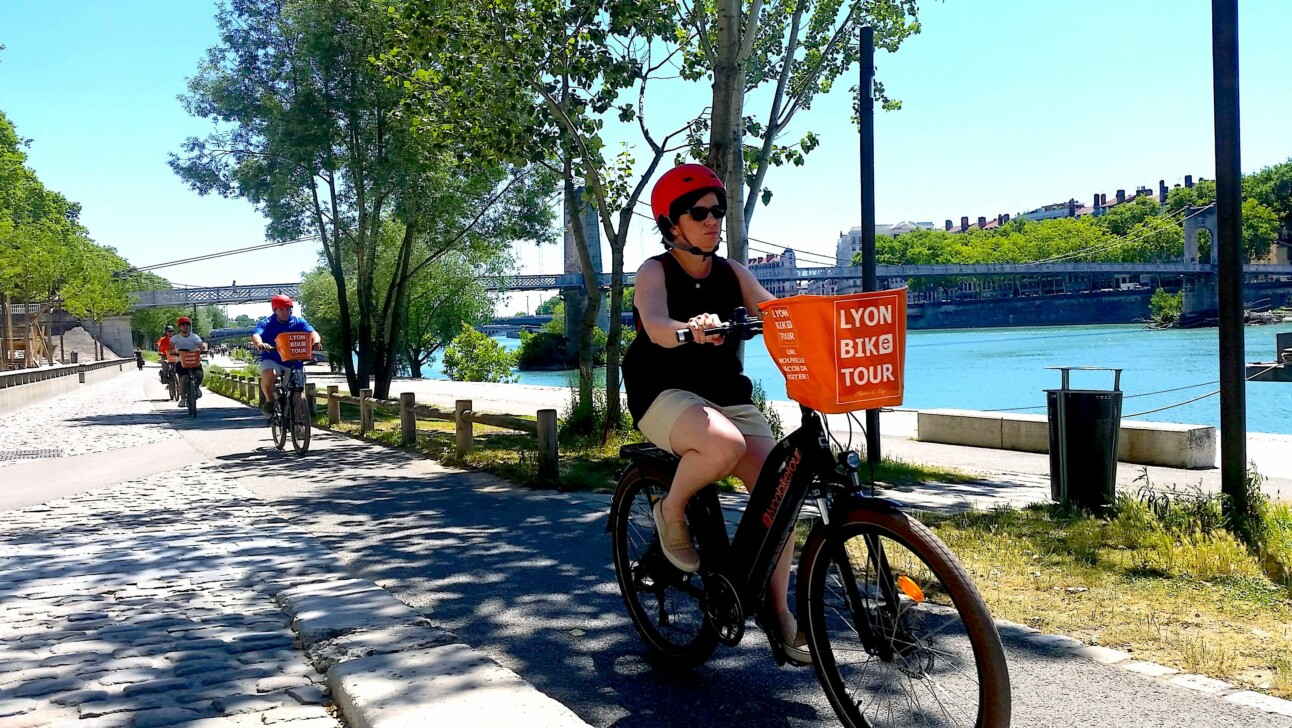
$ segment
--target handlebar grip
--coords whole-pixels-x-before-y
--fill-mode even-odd
[[[694,343],[694,338],[691,329],[679,329],[675,331],[678,343]],[[718,327],[704,329],[706,336],[726,335],[730,330],[730,326],[726,323]]]

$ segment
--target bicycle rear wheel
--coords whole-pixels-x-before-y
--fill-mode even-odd
[[[950,550],[926,526],[896,510],[857,508],[847,513],[841,524],[808,540],[802,559],[807,587],[808,631],[817,676],[843,725],[853,728],[893,728],[913,726],[1000,728],[1010,725],[1011,700],[1008,670],[999,635],[976,587]]]
[[[651,510],[654,503],[666,495],[667,489],[663,484],[644,476],[637,467],[630,467],[620,480],[615,500],[619,507],[610,514],[613,558],[618,583],[631,620],[641,636],[656,655],[676,667],[690,667],[703,663],[713,653],[719,637],[705,617],[703,606],[703,582],[699,573],[687,574],[673,567],[663,555]]]
[[[178,401],[178,388],[177,379],[173,373],[167,378],[168,394],[171,401]]]
[[[282,396],[280,392],[275,392],[273,412],[270,416],[270,423],[271,433],[275,447],[280,450],[284,449],[287,437],[287,430],[289,429],[290,415],[286,406],[286,398]]]
[[[290,396],[289,407],[291,415],[289,428],[293,447],[298,454],[304,454],[308,451],[312,429],[312,423],[308,408],[308,404],[302,392],[292,392]]]

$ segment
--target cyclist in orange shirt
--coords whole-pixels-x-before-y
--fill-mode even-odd
[[[168,323],[165,327],[165,332],[163,336],[156,341],[156,350],[159,352],[161,369],[160,372],[160,380],[163,384],[167,384],[171,366],[175,359],[170,353],[170,339],[174,331],[174,326]]]

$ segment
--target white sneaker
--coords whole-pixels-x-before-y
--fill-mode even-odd
[[[798,627],[797,622],[793,614],[786,612],[779,615],[782,639],[781,646],[787,657],[791,660],[792,664],[809,665],[813,662],[811,653],[808,648],[806,636]]]

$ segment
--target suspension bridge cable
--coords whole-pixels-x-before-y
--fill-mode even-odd
[[[1125,246],[1164,231],[1169,227],[1177,223],[1181,223],[1194,216],[1201,214],[1202,210],[1178,220],[1171,219],[1180,212],[1154,218],[1159,223],[1153,227],[1141,230],[1139,235],[1133,237],[1129,234],[1117,237],[1113,240],[1085,250],[1075,251],[1032,262],[1026,265],[1036,265],[1060,262],[1070,259],[1090,255]]]
[[[778,246],[773,243],[750,236],[747,236],[747,240],[772,249],[770,252],[777,255],[778,251],[790,250],[800,255],[819,258],[828,262],[832,265],[836,262],[834,258],[826,254],[822,254],[811,251],[795,248],[788,246]],[[655,222],[654,216],[634,211],[635,215]],[[650,204],[643,200],[638,200],[637,205],[650,209]]]
[[[301,238],[279,242],[266,243],[235,249],[212,253],[146,266],[137,267],[132,270],[142,272],[151,271],[169,267],[251,252],[303,242],[319,240],[315,235]]]
[[[1148,410],[1127,415],[1122,415],[1122,419],[1133,417],[1159,412],[1192,403],[1219,394],[1221,390],[1217,389],[1208,393],[1192,399],[1158,408]],[[1245,378],[1244,382],[1250,381],[1255,378],[1275,368],[1281,366],[1278,362],[1267,366],[1250,376]]]
[[[1207,382],[1161,390],[1125,395],[1122,399],[1132,399],[1192,389],[1217,384],[1220,380],[1213,380]],[[1041,409],[1045,409],[1046,405],[1009,408],[988,409],[983,411],[992,412],[1000,412],[1023,411]]]

